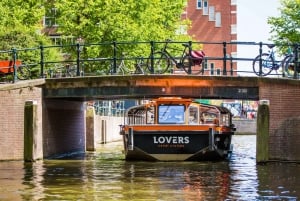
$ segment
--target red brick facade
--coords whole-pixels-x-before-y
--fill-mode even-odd
[[[188,34],[192,36],[196,41],[203,42],[207,42],[211,44],[205,43],[203,47],[205,53],[207,57],[224,57],[223,48],[223,42],[229,43],[231,42],[235,42],[237,39],[236,27],[237,21],[236,13],[237,9],[235,0],[189,0],[185,11],[182,15],[182,19],[188,19],[192,22],[191,27],[188,31]],[[206,75],[219,75],[223,74],[223,61],[211,59],[207,61],[206,66]],[[226,44],[226,52],[227,58],[236,57],[237,48],[236,44],[232,45],[230,44]],[[233,68],[234,75],[236,75],[237,66],[236,62],[231,63],[227,60],[226,66],[227,74],[230,74],[229,69]]]
[[[23,160],[24,146],[24,115],[25,101],[29,100],[33,100],[37,101],[37,113],[41,118],[42,110],[42,89],[34,87],[25,87],[21,86],[19,87],[17,83],[15,86],[8,87],[5,89],[0,89],[0,120],[0,160]],[[41,135],[42,133],[42,122],[38,122],[38,134]]]

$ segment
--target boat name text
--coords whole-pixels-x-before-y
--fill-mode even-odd
[[[166,144],[164,143],[173,144],[188,144],[189,142],[189,137],[185,136],[187,137],[177,136],[158,136],[160,137],[154,136],[153,138],[154,144]]]

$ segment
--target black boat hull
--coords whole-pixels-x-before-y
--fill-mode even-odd
[[[125,159],[130,160],[175,161],[192,161],[215,160],[222,160],[227,159],[230,157],[232,149],[231,140],[232,133],[228,133],[216,134],[212,131],[137,131],[131,130],[130,132],[124,135]]]

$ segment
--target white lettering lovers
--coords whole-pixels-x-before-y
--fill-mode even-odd
[[[154,136],[153,139],[154,144],[188,144],[189,142],[189,137],[185,136],[187,137],[177,136]]]

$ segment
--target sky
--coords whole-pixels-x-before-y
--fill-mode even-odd
[[[267,22],[267,18],[273,16],[275,17],[280,15],[278,8],[280,7],[280,0],[237,0],[237,40],[245,42],[255,42],[272,43],[270,40],[270,27]],[[254,46],[244,45],[238,45],[238,53],[237,58],[254,58],[258,55],[259,51],[258,47]],[[238,70],[242,70],[248,71],[246,70],[252,71],[252,65],[248,62],[242,61],[238,63]]]

